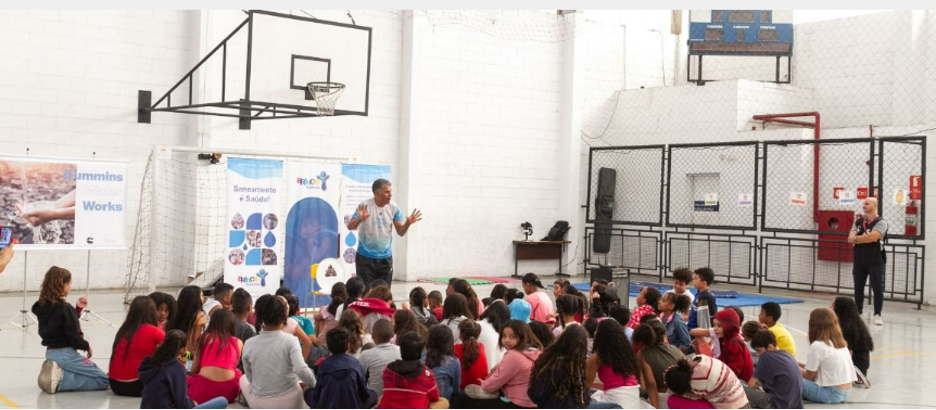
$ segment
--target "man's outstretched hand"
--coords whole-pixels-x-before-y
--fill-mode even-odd
[[[415,208],[411,215],[406,218],[407,224],[411,225],[421,220],[422,216],[422,212]]]
[[[363,220],[369,217],[369,213],[365,204],[361,204],[357,209],[358,217],[359,220]]]

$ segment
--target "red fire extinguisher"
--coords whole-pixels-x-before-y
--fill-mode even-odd
[[[919,209],[917,206],[915,201],[911,201],[906,207],[905,236],[917,236],[917,229]]]

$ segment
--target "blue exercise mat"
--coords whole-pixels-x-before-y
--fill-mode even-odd
[[[734,306],[738,307],[753,306],[760,306],[764,303],[771,301],[781,304],[804,303],[801,299],[788,298],[759,294],[752,294],[742,293],[732,290],[726,291],[711,291],[719,299],[725,299],[724,303],[719,301],[719,306]],[[654,287],[662,293],[672,289],[672,285],[659,283],[647,282],[631,282],[629,290],[630,297],[636,297],[642,288],[647,286]],[[574,283],[573,286],[577,289],[583,292],[589,291],[591,283]],[[698,292],[694,289],[689,289],[694,295]]]

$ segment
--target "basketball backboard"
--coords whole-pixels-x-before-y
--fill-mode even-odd
[[[276,119],[319,116],[323,113],[307,87],[310,82],[332,82],[344,84],[343,91],[335,103],[332,115],[368,115],[372,41],[372,29],[369,27],[261,10],[247,11],[247,18],[215,47],[185,76],[153,104],[151,91],[139,91],[138,122],[150,123],[151,113],[160,111],[221,116],[239,118],[241,129],[250,129],[251,120]],[[214,94],[202,96],[200,104],[193,101],[193,85],[196,71],[206,71],[209,64],[220,71],[221,85]]]

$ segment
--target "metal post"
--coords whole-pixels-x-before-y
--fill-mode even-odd
[[[90,316],[93,316],[99,320],[104,322],[108,324],[109,326],[113,326],[112,322],[109,321],[94,312],[90,308],[86,307],[82,310],[82,314],[79,320],[89,321],[91,320]],[[90,248],[87,252],[86,275],[86,296],[90,295],[91,257],[91,251]]]
[[[147,269],[149,278],[148,289],[150,294],[155,291],[156,281],[156,274],[159,268],[157,260],[157,252],[158,237],[160,233],[159,224],[160,220],[159,215],[160,211],[158,189],[160,181],[160,176],[161,168],[159,164],[162,156],[160,153],[162,151],[161,147],[154,148],[154,155],[152,163],[151,198],[151,213],[150,218],[151,234],[149,240],[149,263],[145,264]],[[170,158],[174,150],[165,148]],[[130,300],[126,300],[125,303],[130,303]]]
[[[23,282],[23,291],[22,308],[19,313],[9,320],[6,325],[12,324],[19,327],[24,330],[31,324],[30,321],[38,325],[38,320],[27,309],[27,288],[28,256],[28,251],[23,251],[24,259]],[[22,325],[14,322],[20,317],[22,317]]]

